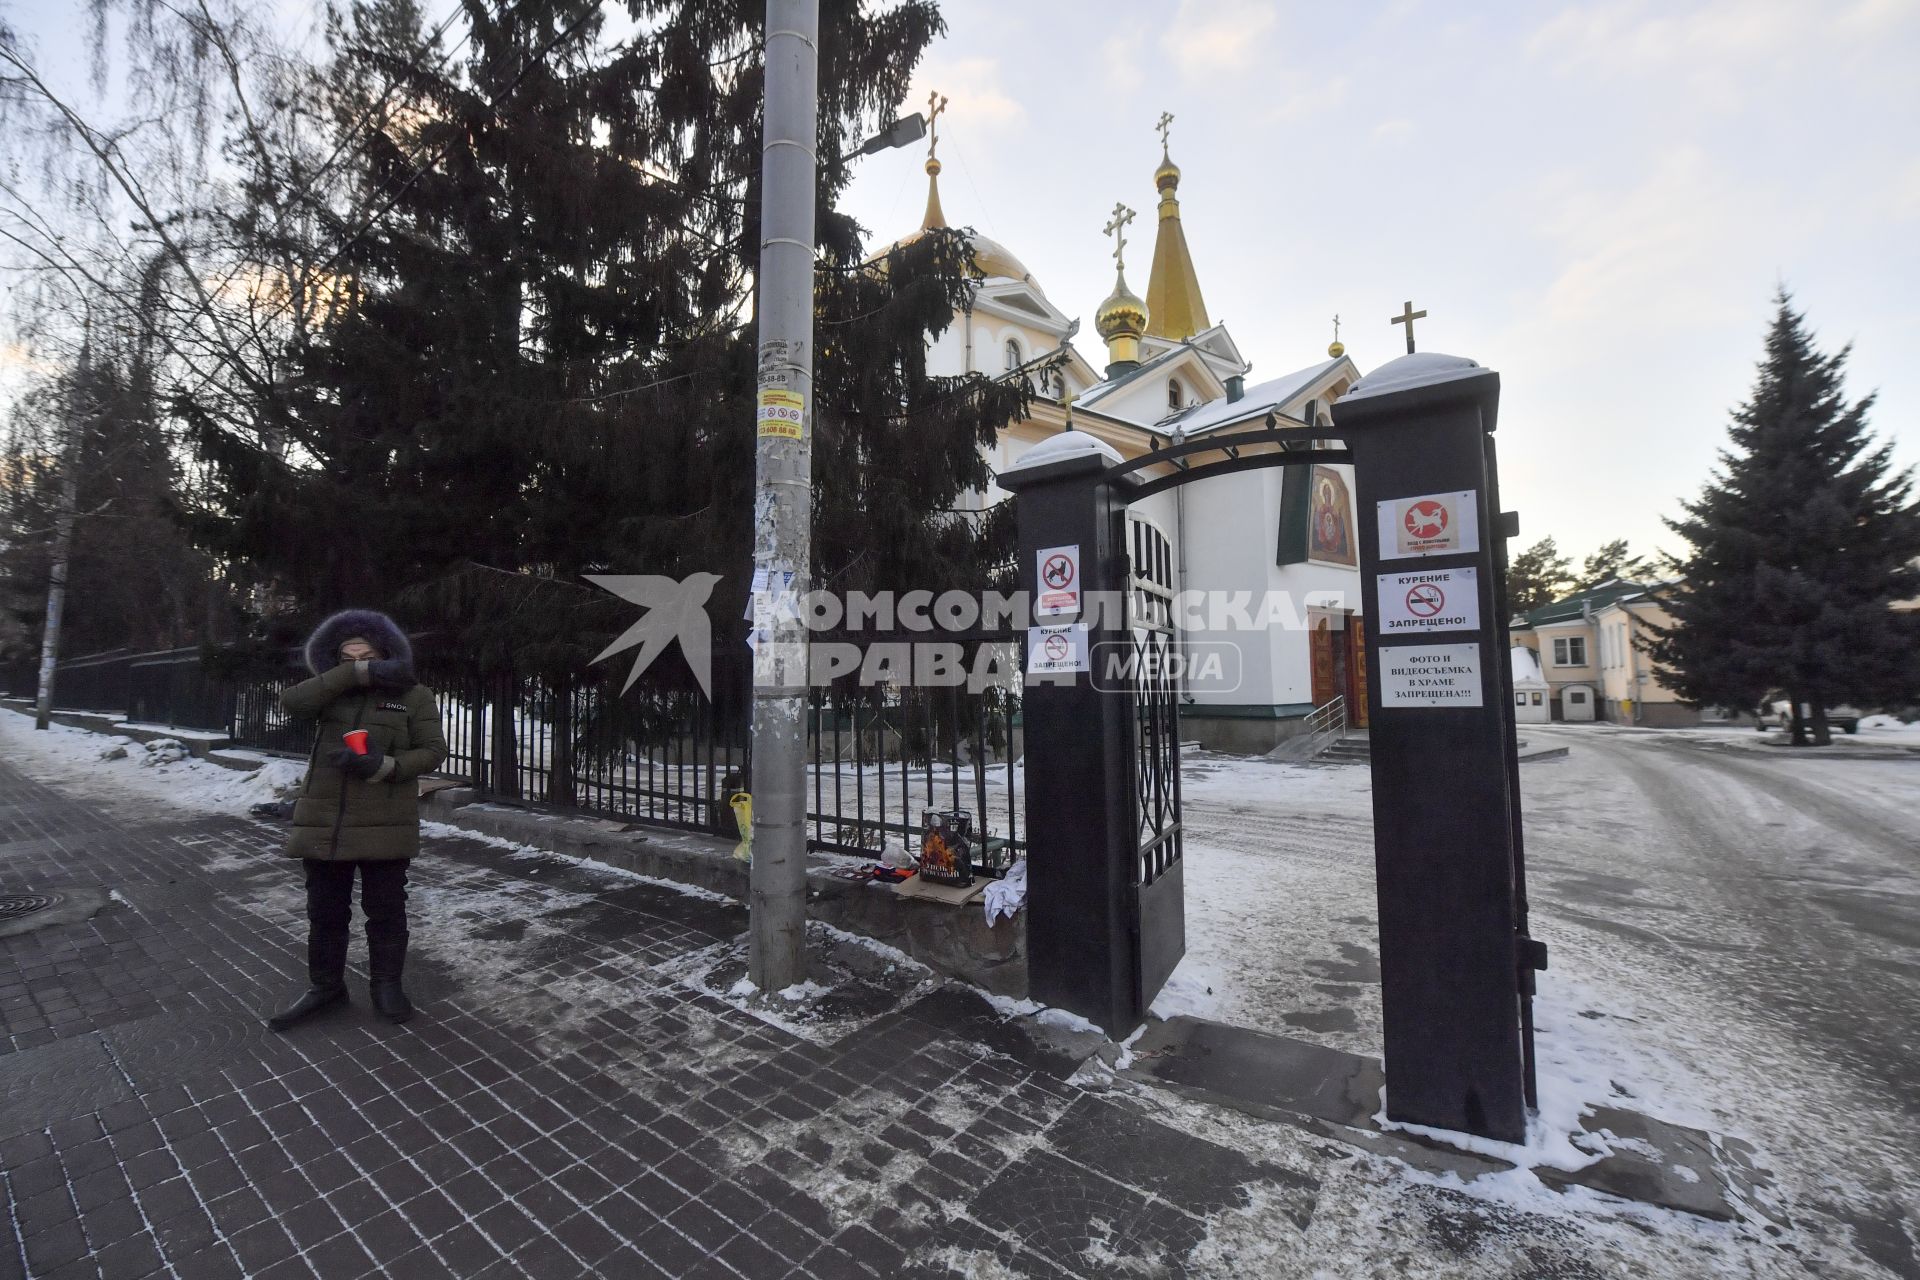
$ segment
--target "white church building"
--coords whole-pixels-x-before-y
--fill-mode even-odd
[[[1128,289],[1123,268],[1129,210],[1115,208],[1116,287],[1096,312],[1095,329],[1107,348],[1103,365],[1091,364],[1071,343],[1076,326],[1026,265],[1001,245],[977,233],[970,238],[981,277],[969,308],[930,347],[928,373],[1035,377],[1042,394],[1025,418],[1003,429],[989,459],[997,475],[1016,463],[1026,451],[1066,430],[1085,431],[1129,459],[1197,436],[1276,425],[1294,427],[1330,424],[1329,406],[1359,380],[1361,373],[1336,340],[1323,359],[1272,378],[1249,382],[1253,368],[1224,325],[1210,320],[1182,226],[1178,192],[1181,173],[1164,151],[1153,179],[1159,196],[1154,251],[1144,300]],[[1245,593],[1256,617],[1264,602],[1283,620],[1256,629],[1182,630],[1188,648],[1231,646],[1239,652],[1239,670],[1224,680],[1194,680],[1184,693],[1183,736],[1226,751],[1266,751],[1299,731],[1316,708],[1364,727],[1366,696],[1351,466],[1318,464],[1248,471],[1177,486],[1134,503],[1130,518],[1147,521],[1169,541],[1175,591]],[[928,201],[921,229],[875,255],[946,224],[939,193],[940,163],[930,149]],[[995,485],[976,499],[985,506],[1010,499]]]

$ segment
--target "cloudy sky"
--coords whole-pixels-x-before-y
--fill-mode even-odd
[[[1323,359],[1333,314],[1363,371],[1405,350],[1392,316],[1408,298],[1431,315],[1417,327],[1421,348],[1466,355],[1500,371],[1503,490],[1522,515],[1524,544],[1549,533],[1577,555],[1622,535],[1639,547],[1675,542],[1658,521],[1704,481],[1724,434],[1727,412],[1750,388],[1777,282],[1788,284],[1825,345],[1854,342],[1850,389],[1881,392],[1873,423],[1906,463],[1920,462],[1920,175],[1919,4],[1909,0],[1762,0],[1322,4],[1227,0],[970,0],[944,5],[950,31],[927,60],[916,101],[932,86],[951,97],[941,145],[944,212],[997,238],[1028,265],[1056,305],[1083,318],[1082,351],[1104,364],[1091,320],[1113,277],[1100,229],[1117,199],[1141,211],[1129,282],[1145,294],[1161,110],[1171,111],[1187,233],[1212,318],[1227,322],[1259,381]],[[916,226],[924,200],[923,151],[869,158],[853,193],[853,210],[883,240]]]
[[[1851,390],[1881,392],[1873,423],[1906,464],[1920,462],[1920,181],[1919,0],[1603,0],[1555,6],[1535,0],[1306,4],[1268,0],[946,0],[949,32],[927,59],[910,110],[935,86],[953,100],[943,121],[943,205],[951,222],[973,224],[1020,255],[1058,306],[1083,319],[1083,352],[1103,364],[1091,317],[1112,283],[1102,226],[1117,199],[1139,210],[1131,282],[1144,295],[1151,247],[1158,114],[1172,111],[1186,227],[1212,317],[1227,321],[1260,381],[1320,360],[1338,312],[1349,349],[1364,370],[1404,349],[1389,319],[1407,298],[1430,313],[1417,329],[1422,348],[1470,356],[1501,372],[1503,487],[1523,519],[1523,544],[1550,533],[1575,556],[1623,535],[1640,548],[1674,542],[1658,521],[1706,479],[1730,409],[1749,389],[1777,283],[1789,285],[1826,346],[1852,341]],[[879,241],[917,226],[925,195],[919,148],[865,159],[850,204]],[[0,0],[58,77],[78,87],[85,75],[87,34],[67,0]],[[279,25],[293,38],[313,33],[318,0],[271,0]]]

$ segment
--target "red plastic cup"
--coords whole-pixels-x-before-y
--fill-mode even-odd
[[[356,755],[366,755],[368,751],[368,730],[358,729],[344,733],[343,739],[350,750]]]

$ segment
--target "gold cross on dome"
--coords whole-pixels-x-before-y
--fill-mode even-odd
[[[1336,313],[1332,318],[1334,334],[1334,340],[1337,344],[1339,340],[1339,331],[1341,323],[1340,316]]]
[[[1413,354],[1415,349],[1413,321],[1428,316],[1424,309],[1417,311],[1413,310],[1411,302],[1404,302],[1403,314],[1390,318],[1390,323],[1406,325],[1407,354]]]
[[[1125,244],[1124,227],[1136,217],[1135,212],[1118,201],[1114,208],[1112,220],[1103,228],[1103,232],[1114,236],[1116,241],[1113,253],[1117,269],[1123,269],[1123,253]]]
[[[928,113],[929,159],[934,159],[937,148],[937,117],[946,110],[949,99],[935,91],[931,91],[928,100]]]
[[[1175,118],[1172,113],[1163,111],[1157,122],[1156,127],[1161,136],[1163,145],[1163,153],[1167,152],[1170,127]]]

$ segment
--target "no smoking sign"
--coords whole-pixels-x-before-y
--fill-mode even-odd
[[[1087,631],[1085,624],[1070,623],[1031,627],[1028,633],[1028,659],[1027,670],[1029,674],[1049,674],[1084,672],[1090,670]]]
[[[1378,575],[1376,597],[1382,635],[1411,631],[1476,630],[1480,628],[1479,583],[1475,567],[1390,573]]]
[[[1444,591],[1438,586],[1432,583],[1420,583],[1409,589],[1406,596],[1406,604],[1409,612],[1417,617],[1429,618],[1439,615],[1445,606],[1446,598]]]

